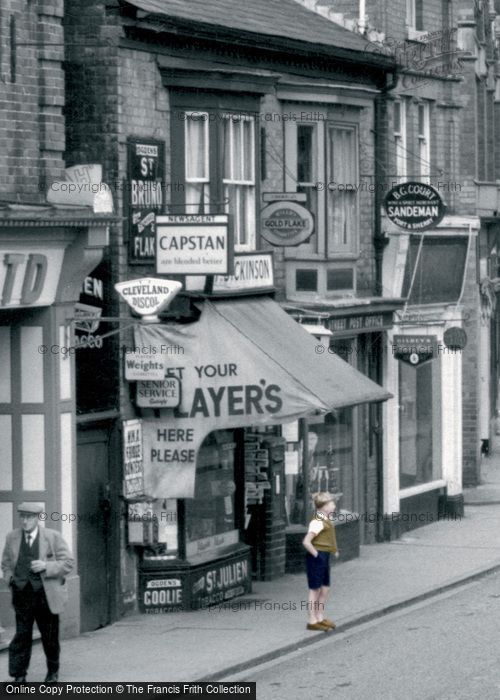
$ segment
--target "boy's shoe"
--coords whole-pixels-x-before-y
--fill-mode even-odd
[[[307,625],[307,629],[311,631],[321,631],[326,632],[324,631],[329,631],[330,628],[323,624],[323,622],[320,622],[316,623],[308,623]]]
[[[327,618],[324,619],[319,623],[329,628],[330,629],[334,629],[336,628],[336,624],[332,621]]]

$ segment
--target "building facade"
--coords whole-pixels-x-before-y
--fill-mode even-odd
[[[382,411],[386,334],[400,300],[380,298],[381,256],[374,237],[376,209],[371,191],[354,188],[361,167],[373,179],[375,139],[380,97],[389,89],[394,60],[366,47],[365,40],[290,2],[255,2],[253,19],[222,1],[209,9],[199,1],[184,10],[171,3],[66,3],[67,157],[69,164],[103,162],[106,183],[112,184],[124,225],[112,228],[110,266],[113,282],[167,275],[184,286],[157,327],[126,329],[129,307],[121,302],[112,312],[119,330],[119,423],[108,405],[79,417],[79,451],[83,456],[101,419],[125,446],[123,452],[109,453],[111,480],[109,529],[119,527],[120,577],[117,614],[137,606],[146,613],[202,605],[246,591],[252,577],[269,579],[297,566],[298,543],[310,513],[311,493],[323,487],[337,492],[345,522],[339,530],[345,558],[358,555],[360,533],[368,542],[377,536],[378,500],[382,490]],[[181,383],[183,400],[177,408],[155,408],[149,387],[135,380],[122,356],[137,347],[170,348],[166,362],[173,387]],[[219,258],[196,249],[202,238],[191,242],[193,254],[183,258],[171,225],[220,224],[223,244],[225,215],[232,222],[234,273],[206,277]],[[196,464],[161,469],[160,462],[178,459],[181,453],[166,441],[195,440],[191,421],[203,417],[209,434],[199,446]],[[276,414],[259,404],[266,371],[286,397]],[[231,385],[229,403],[214,404],[215,417],[201,395],[223,396],[222,377],[244,376],[253,374],[251,384]],[[145,493],[132,497],[135,468],[126,461],[142,441]],[[316,409],[294,408],[293,382],[302,382],[317,403]],[[224,362],[227,342],[239,343],[243,333],[246,351]],[[195,363],[190,336],[201,338],[208,352]],[[92,54],[77,50],[82,36],[92,44]],[[328,410],[323,387],[331,387],[330,404],[337,411]],[[342,371],[353,377],[352,390],[341,379]],[[208,337],[208,318],[221,330]],[[275,336],[281,327],[286,356]],[[242,357],[256,357],[247,370]],[[301,347],[309,360],[296,356]],[[308,335],[295,321],[311,328]],[[362,522],[356,512],[371,515]]]
[[[72,343],[72,321],[81,287],[87,274],[99,263],[107,243],[110,214],[96,213],[93,206],[82,206],[73,200],[63,203],[57,193],[67,185],[64,156],[65,140],[63,54],[62,2],[41,2],[30,4],[10,0],[2,5],[0,28],[2,48],[0,63],[3,99],[0,106],[0,137],[4,155],[0,169],[0,255],[1,259],[0,342],[1,365],[0,394],[0,427],[3,447],[0,492],[0,531],[3,537],[18,524],[16,508],[22,501],[43,504],[47,526],[61,531],[77,556],[78,548],[73,515],[76,511],[75,388],[75,361]],[[69,603],[63,618],[63,633],[76,635],[80,629],[79,568],[68,577]],[[0,621],[5,628],[14,625],[10,590],[3,581],[0,592]]]

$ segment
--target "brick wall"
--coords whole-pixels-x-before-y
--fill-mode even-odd
[[[0,195],[2,199],[29,202],[43,202],[47,188],[51,181],[60,177],[64,167],[63,157],[64,145],[64,120],[62,112],[64,104],[64,78],[62,68],[64,53],[62,24],[63,0],[40,0],[34,3],[27,3],[21,0],[3,0],[0,15],[0,76],[2,83],[0,102],[0,144],[3,156],[0,163]]]

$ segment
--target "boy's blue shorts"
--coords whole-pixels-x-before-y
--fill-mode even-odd
[[[316,590],[324,586],[330,586],[330,552],[317,551],[319,556],[315,557],[309,553],[306,554],[306,568],[308,584],[309,589]]]

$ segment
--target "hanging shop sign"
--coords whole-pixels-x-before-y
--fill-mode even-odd
[[[212,293],[217,295],[254,293],[259,292],[268,292],[274,290],[274,277],[273,254],[272,252],[245,253],[235,254],[234,259],[234,274],[225,276],[218,275],[214,277]]]
[[[467,335],[465,330],[459,327],[451,327],[444,332],[443,340],[446,347],[453,350],[461,350],[465,348],[468,340]]]
[[[165,177],[164,162],[164,142],[155,140],[130,140],[128,142],[128,179],[126,183],[124,197],[126,221],[128,221],[129,261],[135,263],[154,262],[155,252],[155,216],[164,211],[164,181]]]
[[[296,246],[307,240],[313,232],[314,228],[314,219],[311,213],[307,209],[297,202],[289,201],[283,202],[272,202],[261,211],[261,234],[264,239],[275,246]]]
[[[446,206],[437,190],[433,187],[424,183],[410,181],[398,184],[386,194],[384,202],[385,210],[389,219],[400,228],[414,232],[422,231],[438,225],[446,213]]]
[[[173,408],[178,406],[180,402],[180,382],[178,378],[174,377],[168,377],[161,381],[139,381],[137,385],[136,396],[136,404],[141,407],[160,408]]]
[[[307,194],[304,192],[264,192],[262,196],[263,201],[268,203],[271,202],[307,202]]]
[[[7,308],[41,306],[49,306],[54,302],[58,285],[65,251],[64,247],[58,248],[50,248],[44,247],[34,248],[14,245],[0,251],[0,308]]]
[[[115,284],[115,289],[134,312],[142,316],[158,314],[167,307],[183,286],[180,282],[170,280],[150,278],[140,278]]]
[[[143,458],[142,421],[138,419],[123,421],[122,425],[123,445],[123,472],[124,476],[123,489],[125,498],[130,498],[140,495],[144,493]]]
[[[392,348],[395,359],[414,365],[419,365],[427,361],[435,358],[438,354],[438,349],[437,336],[433,335],[394,335],[393,338]]]
[[[124,353],[125,369],[125,377],[127,381],[152,381],[163,380],[165,376],[165,362],[161,355],[155,353],[149,354],[143,354],[140,352],[127,352]]]
[[[200,275],[221,274],[226,275],[232,272],[232,260],[231,256],[232,244],[230,237],[230,217],[226,214],[216,214],[212,215],[176,215],[156,217],[157,234],[156,239],[156,272],[160,274],[175,274]]]

